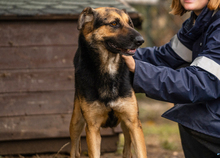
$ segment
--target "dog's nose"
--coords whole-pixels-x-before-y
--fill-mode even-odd
[[[142,36],[136,36],[134,40],[135,44],[138,46],[142,45],[144,42],[144,40]]]

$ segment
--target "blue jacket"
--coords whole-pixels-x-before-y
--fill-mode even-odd
[[[133,84],[135,92],[145,93],[149,97],[159,100],[175,103],[175,106],[163,114],[162,116],[166,118],[177,122],[189,128],[208,135],[220,138],[220,11],[209,11],[206,6],[197,18],[195,23],[193,26],[194,13],[191,14],[191,17],[184,22],[182,27],[178,33],[172,38],[170,42],[160,47],[154,47],[138,48],[134,57],[136,65],[135,70]]]

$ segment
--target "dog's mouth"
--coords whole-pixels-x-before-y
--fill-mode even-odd
[[[109,42],[107,43],[108,45],[111,49],[112,50],[114,50],[114,53],[116,51],[123,55],[129,56],[133,56],[135,53],[136,52],[136,48],[129,48],[131,49],[125,48],[121,48],[117,46],[118,45],[111,43],[113,42]]]

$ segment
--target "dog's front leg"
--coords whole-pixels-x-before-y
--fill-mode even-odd
[[[124,122],[122,120],[121,125],[121,127],[123,131],[124,137],[124,145],[123,154],[123,158],[130,158],[132,157],[131,148],[131,139],[130,135],[129,130],[126,126]]]
[[[100,128],[103,123],[107,119],[108,115],[108,110],[106,110],[106,108],[104,104],[99,104],[101,103],[96,101],[94,102],[89,102],[89,103],[85,101],[82,108],[84,119],[85,117],[86,125],[86,137],[88,148],[88,153],[90,158],[100,158],[101,141]]]
[[[83,117],[81,112],[79,99],[76,96],[74,103],[74,108],[71,121],[70,124],[70,129],[71,145],[71,150],[70,154],[71,158],[80,158],[81,146],[80,139],[82,131],[85,125],[85,121]]]
[[[101,138],[99,126],[98,127],[93,125],[87,125],[86,128],[86,137],[88,148],[88,150],[89,158],[100,158],[100,154],[101,142]]]
[[[142,126],[140,120],[137,118],[133,120],[131,119],[129,119],[125,120],[125,123],[127,127],[129,130],[129,131],[133,145],[138,158],[147,158],[147,155],[145,142],[144,135],[142,130]]]
[[[129,144],[130,140],[129,139],[131,139],[131,141],[134,147],[137,158],[147,158],[147,154],[144,136],[141,123],[138,117],[138,107],[136,98],[134,92],[131,97],[125,98],[123,100],[119,100],[118,102],[119,106],[115,106],[115,110],[117,111],[119,116],[120,116],[122,121],[125,124],[121,124],[123,125],[122,128],[124,128],[124,130],[129,129],[125,132],[128,136],[128,131],[131,137],[127,136],[126,135],[125,140],[127,137],[128,141],[129,142],[125,144],[124,156],[128,156],[125,158],[130,158],[129,152],[127,148],[130,148]],[[127,127],[123,127],[124,126],[126,126]]]

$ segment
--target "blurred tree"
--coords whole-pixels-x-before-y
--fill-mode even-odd
[[[189,13],[186,14],[182,16],[173,15],[169,13],[171,10],[170,6],[172,1],[170,0],[159,0],[158,3],[145,3],[137,4],[139,3],[132,4],[131,2],[131,6],[133,7],[142,14],[143,18],[142,30],[139,30],[142,35],[143,35],[145,39],[145,43],[141,46],[143,47],[150,46],[160,46],[170,41],[170,40],[178,31],[181,27],[183,22],[189,17]]]

